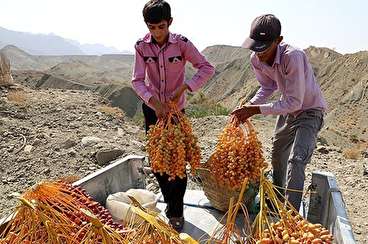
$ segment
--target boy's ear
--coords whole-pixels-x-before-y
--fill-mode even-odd
[[[281,43],[283,39],[283,36],[279,36],[277,39],[277,44]]]
[[[172,16],[168,22],[168,26],[170,26],[172,24],[173,20]]]

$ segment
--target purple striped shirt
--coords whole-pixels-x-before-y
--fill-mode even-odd
[[[260,61],[254,52],[251,55],[251,62],[255,75],[261,86],[254,97],[250,101],[252,104],[259,105],[262,114],[268,115],[289,114],[296,115],[305,110],[313,108],[325,111],[327,107],[325,99],[324,99],[319,85],[316,81],[312,68],[304,52],[285,43],[280,43],[277,48],[277,51],[273,65],[271,66]],[[278,101],[267,103],[267,100],[276,89],[280,91],[282,95]]]

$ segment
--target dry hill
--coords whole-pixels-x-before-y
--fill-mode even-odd
[[[322,133],[322,141],[340,146],[348,144],[360,144],[364,146],[368,139],[366,130],[368,122],[367,115],[368,52],[360,52],[352,54],[343,55],[327,48],[310,47],[305,51],[311,62],[318,81],[321,85],[324,94],[329,105],[329,109],[325,127]],[[133,55],[113,55],[91,56],[86,55],[76,56],[33,56],[13,46],[8,46],[2,49],[10,58],[14,69],[19,70],[37,70],[69,82],[70,81],[89,85],[104,84],[118,84],[124,86],[130,86],[130,80],[133,62]],[[216,72],[213,78],[205,85],[200,95],[205,97],[230,109],[234,108],[242,99],[248,100],[255,94],[259,85],[251,69],[249,58],[250,52],[239,47],[219,45],[206,48],[203,53],[216,68]],[[188,64],[186,78],[190,78],[196,71]],[[272,99],[277,99],[279,95],[275,94]]]
[[[128,85],[131,75],[133,60],[133,55],[123,54],[101,55],[103,56],[91,55],[76,55],[54,56],[40,56],[32,55],[14,46],[7,46],[0,50],[0,51],[10,58],[13,70],[26,70],[41,71],[58,77],[88,84],[117,83]]]
[[[344,146],[348,143],[367,145],[368,135],[366,129],[368,124],[368,120],[366,115],[368,110],[367,96],[368,76],[368,52],[360,52],[352,54],[343,55],[326,48],[309,47],[305,51],[310,60],[325,97],[329,105],[329,109],[325,128],[322,134],[328,143],[334,144],[340,146]],[[249,61],[249,52],[239,47],[223,46],[214,46],[206,48],[203,52],[216,67],[216,74],[207,84],[203,90],[205,96],[223,104],[224,106],[232,108],[236,106],[242,98],[248,100],[255,94],[259,86],[251,69]],[[277,95],[272,98],[277,99]]]

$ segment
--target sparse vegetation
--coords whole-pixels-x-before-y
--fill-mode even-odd
[[[356,160],[359,159],[361,155],[361,151],[356,148],[350,148],[343,151],[343,153],[344,157],[348,159],[352,159]]]
[[[122,119],[124,118],[124,113],[120,108],[108,106],[109,105],[101,105],[103,106],[99,106],[97,109],[99,112],[104,113],[111,116],[115,118]]]
[[[24,91],[20,90],[17,90],[13,91],[9,91],[8,95],[7,96],[8,101],[14,104],[19,105],[25,105],[27,100],[26,93]]]
[[[192,104],[188,106],[186,110],[186,114],[190,117],[195,118],[199,118],[209,116],[216,116],[223,115],[227,115],[231,112],[226,108],[224,107],[219,104],[206,104],[202,105]]]
[[[144,116],[142,111],[138,111],[134,116],[132,119],[133,123],[136,125],[140,126],[144,126]]]
[[[191,118],[200,118],[208,116],[228,115],[230,112],[228,109],[218,104],[210,105],[204,105],[190,104],[185,110],[187,116]],[[143,126],[144,122],[144,117],[142,112],[137,112],[133,118],[132,119],[132,120],[136,125]]]
[[[207,99],[205,95],[201,92],[198,93],[194,95],[190,93],[188,96],[189,103],[185,110],[186,115],[191,118],[200,118],[208,116],[213,116],[228,115],[230,112],[230,110],[224,107],[220,104],[216,103],[211,100]],[[142,111],[138,111],[131,120],[137,125],[142,126],[144,123],[144,117]]]
[[[343,153],[344,157],[348,159],[352,159],[357,160],[361,158],[362,156],[363,151],[368,147],[367,143],[360,143],[362,144],[357,144],[350,148],[344,150]]]
[[[359,141],[358,136],[356,134],[352,134],[350,137],[351,142],[355,143]]]
[[[197,94],[196,95],[189,98],[190,103],[186,109],[186,114],[190,117],[195,118],[199,118],[209,116],[228,115],[230,112],[230,110],[224,107],[220,104],[213,101],[209,99],[201,92]]]

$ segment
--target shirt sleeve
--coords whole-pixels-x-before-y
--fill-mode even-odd
[[[251,104],[257,105],[266,103],[268,97],[272,95],[275,90],[277,89],[277,85],[275,81],[271,79],[267,76],[262,73],[261,70],[256,67],[252,64],[252,65],[256,78],[259,82],[261,86],[260,87],[255,95],[250,101]]]
[[[285,88],[282,97],[279,101],[271,103],[260,105],[260,109],[262,114],[275,114],[273,115],[282,114],[286,114],[294,112],[300,110],[302,106],[304,98],[305,90],[305,84],[304,59],[302,54],[298,52],[294,52],[289,55],[288,62],[286,63]]]
[[[135,61],[133,70],[132,81],[132,86],[134,90],[135,90],[139,97],[141,97],[146,104],[148,104],[150,99],[153,95],[152,94],[148,89],[145,83],[145,79],[146,65],[143,57],[138,47],[137,46],[136,44],[135,49]]]
[[[194,68],[198,69],[197,73],[189,80],[188,79],[185,83],[189,86],[190,91],[194,92],[195,91],[196,91],[204,85],[213,75],[215,71],[214,67],[209,63],[206,59],[189,40],[185,43],[184,51],[184,55],[185,59],[189,61],[193,66]]]

